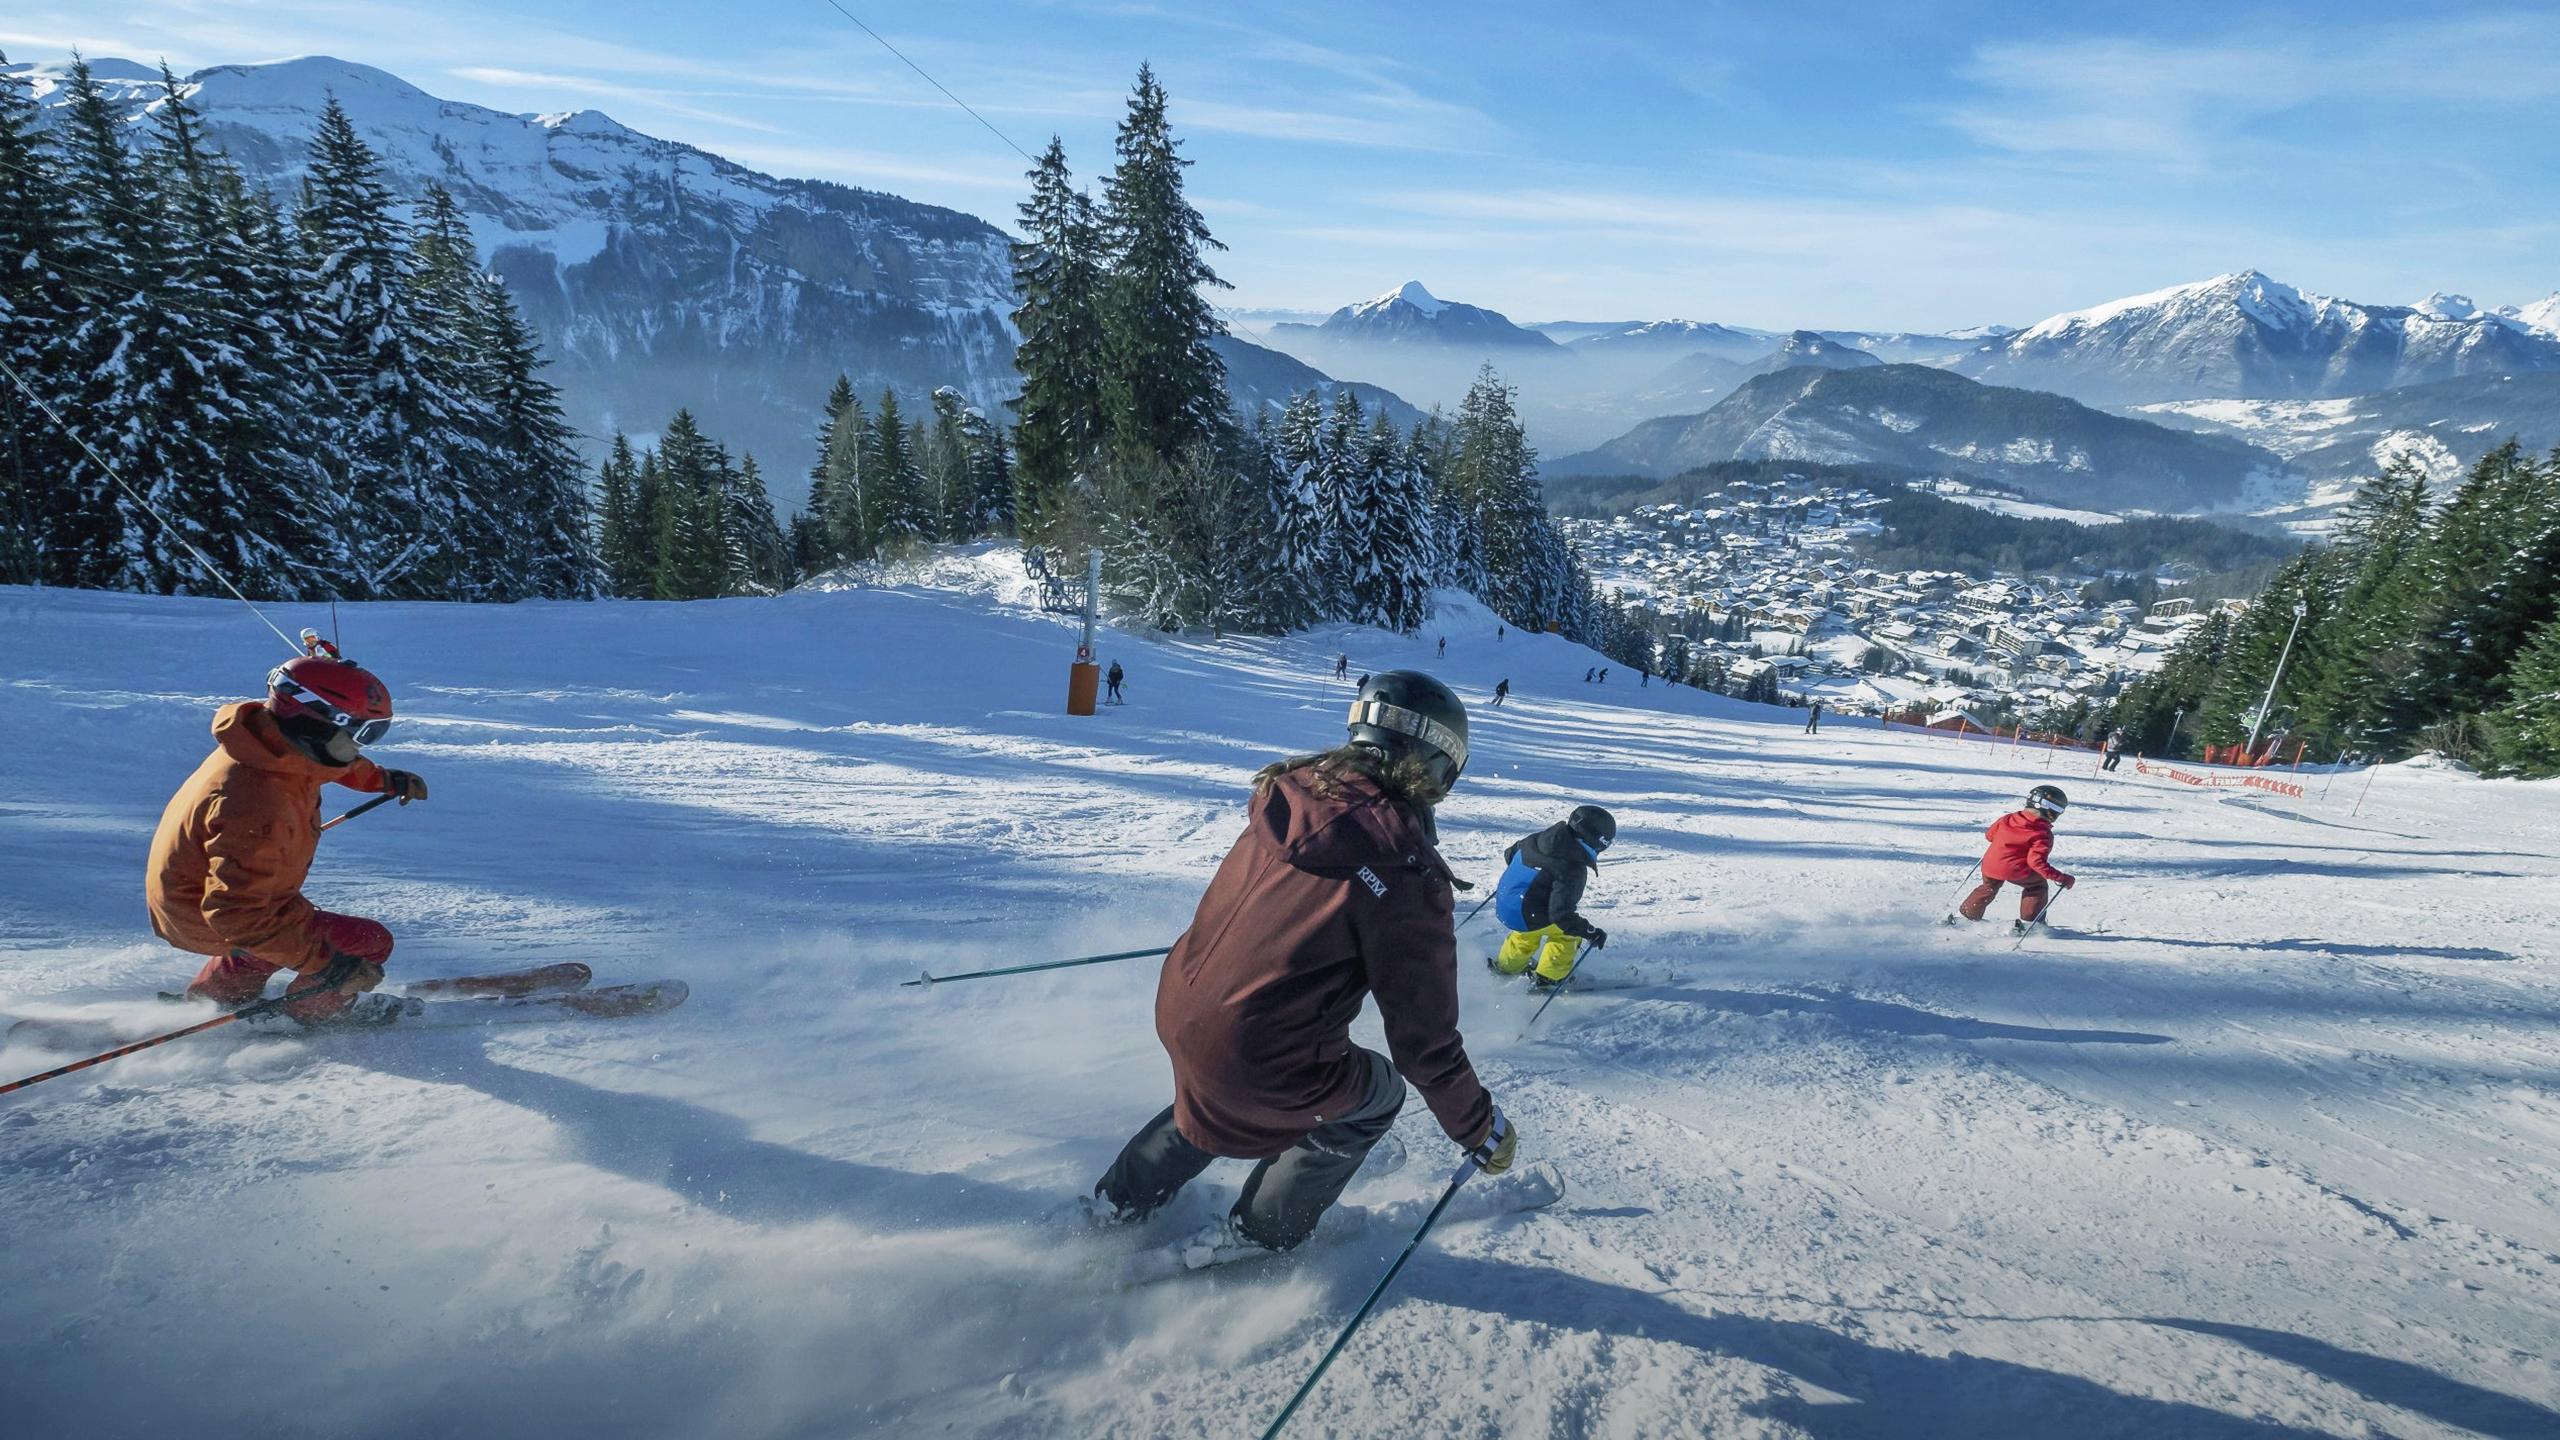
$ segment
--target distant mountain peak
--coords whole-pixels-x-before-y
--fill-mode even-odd
[[[2472,318],[2480,313],[2477,304],[2468,296],[2441,291],[2436,291],[2412,307],[2418,313],[2435,319],[2460,320]]]
[[[1447,303],[1432,295],[1419,280],[1409,280],[1397,288],[1351,308],[1358,312],[1372,312],[1400,302],[1418,309],[1426,315],[1436,316],[1447,307]]]

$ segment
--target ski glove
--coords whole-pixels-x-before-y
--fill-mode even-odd
[[[2059,876],[2056,883],[2065,891],[2072,889],[2075,883],[2074,876],[2064,874]]]
[[[1517,1131],[1497,1105],[1486,1139],[1468,1153],[1471,1160],[1487,1175],[1499,1175],[1507,1171],[1514,1161],[1517,1145]]]
[[[1607,942],[1607,933],[1605,928],[1594,926],[1589,929],[1585,939],[1590,948],[1596,950],[1604,948]]]
[[[383,792],[397,797],[403,806],[413,800],[424,800],[428,798],[428,787],[421,777],[414,773],[401,770],[385,769],[383,773]]]

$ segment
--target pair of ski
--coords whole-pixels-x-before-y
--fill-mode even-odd
[[[1673,983],[1676,978],[1667,965],[1623,964],[1613,962],[1605,969],[1589,970],[1577,965],[1559,985],[1547,985],[1532,981],[1530,993],[1542,997],[1558,989],[1571,993],[1599,992],[1657,987]],[[1516,979],[1522,977],[1504,974],[1488,956],[1485,966],[1499,978]]]
[[[406,984],[398,995],[375,991],[357,997],[341,1015],[309,1028],[285,1020],[289,1031],[354,1029],[398,1025],[411,1027],[524,1023],[570,1018],[618,1019],[650,1015],[674,1008],[689,998],[687,983],[673,979],[593,988],[591,967],[579,962],[558,963],[474,976],[424,979]],[[37,1018],[20,1021],[7,1031],[6,1040],[64,1049],[115,1043],[144,1027],[111,1021]],[[159,998],[173,1003],[196,1004],[184,996],[165,993]]]

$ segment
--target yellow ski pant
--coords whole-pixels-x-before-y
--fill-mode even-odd
[[[1572,970],[1582,940],[1551,925],[1536,930],[1511,933],[1496,957],[1496,967],[1502,974],[1517,975],[1529,970],[1534,959],[1538,976],[1550,982],[1560,980]]]

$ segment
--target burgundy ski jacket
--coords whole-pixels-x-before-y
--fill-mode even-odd
[[[1445,1132],[1462,1147],[1479,1145],[1491,1130],[1492,1101],[1472,1068],[1459,1029],[1451,876],[1420,816],[1362,776],[1345,776],[1335,797],[1318,798],[1301,770],[1278,776],[1255,797],[1244,834],[1228,854],[1163,968],[1156,1004],[1156,1028],[1175,1069],[1175,1126],[1191,1144],[1232,1159],[1281,1154],[1322,1123],[1350,1112],[1363,1100],[1369,1075],[1348,1034],[1367,997],[1375,995],[1395,1067],[1418,1089]]]

